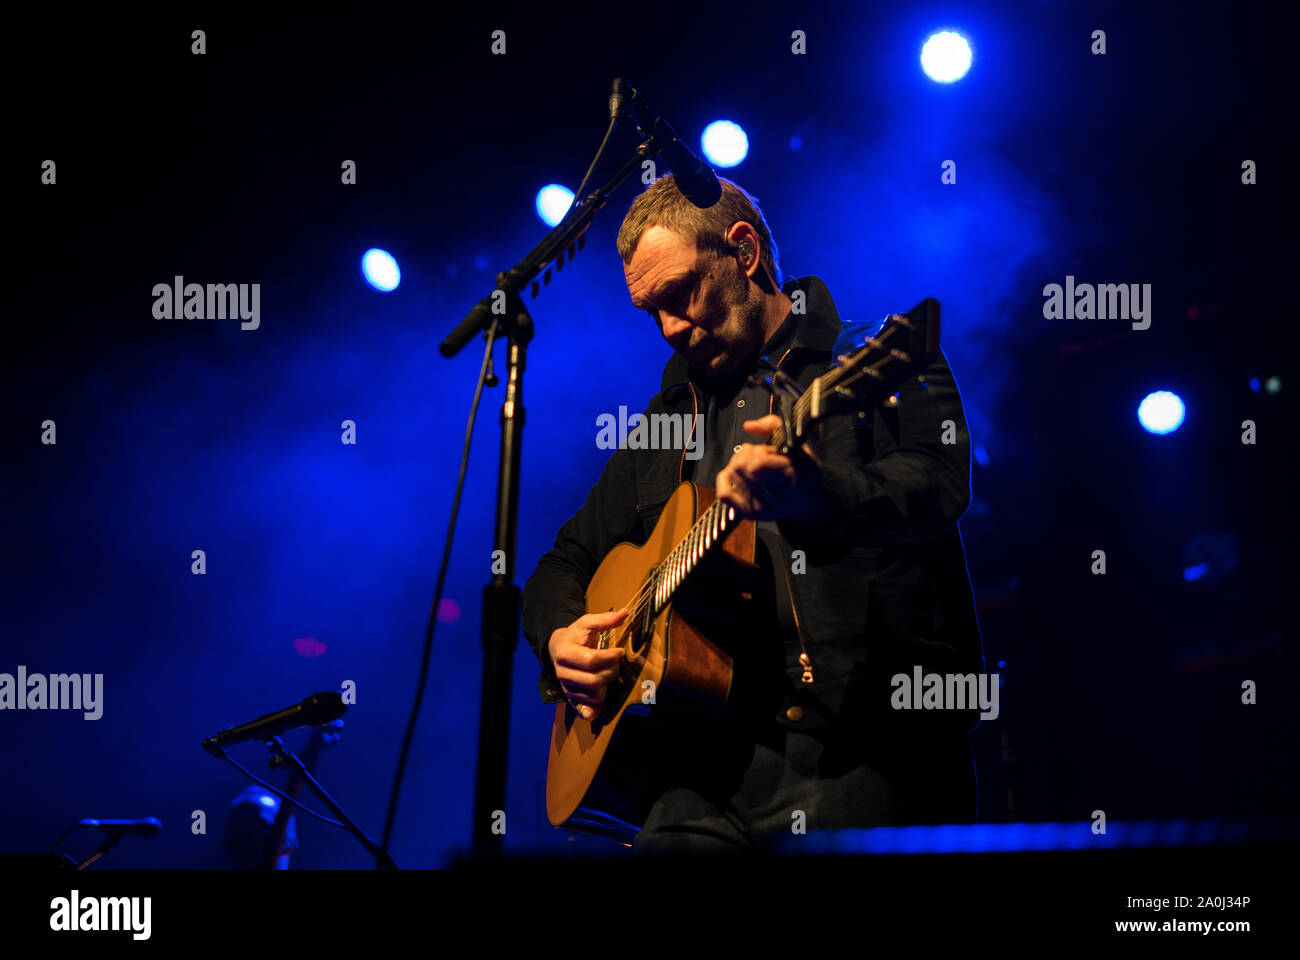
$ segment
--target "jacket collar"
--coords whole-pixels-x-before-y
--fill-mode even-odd
[[[793,298],[795,290],[802,290],[805,296],[803,314],[787,313],[781,326],[790,323],[795,324],[790,350],[807,350],[829,355],[841,329],[841,321],[832,298],[824,282],[818,276],[788,279],[781,290]],[[689,369],[685,358],[674,352],[665,367],[661,383],[662,396],[666,402],[673,388],[685,388],[689,381]]]

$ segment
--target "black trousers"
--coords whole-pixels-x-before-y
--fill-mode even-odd
[[[967,733],[958,723],[918,738],[896,729],[869,735],[862,732],[803,732],[776,723],[694,722],[677,720],[666,734],[666,748],[660,759],[661,779],[667,786],[652,805],[643,828],[632,841],[636,854],[697,854],[762,852],[776,840],[820,830],[913,824],[974,823],[977,817],[976,776]]]

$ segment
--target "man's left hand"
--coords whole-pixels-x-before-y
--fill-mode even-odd
[[[828,517],[826,506],[821,497],[816,464],[802,457],[796,462],[763,444],[745,443],[732,457],[725,468],[717,475],[715,486],[718,498],[734,506],[741,515],[757,520],[792,521],[807,523],[824,522]],[[761,439],[769,439],[782,421],[777,415],[769,415],[756,420],[747,421],[742,425],[747,432]]]

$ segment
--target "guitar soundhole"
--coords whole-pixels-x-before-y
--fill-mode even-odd
[[[639,622],[628,622],[627,627],[627,659],[632,660],[643,658],[649,639],[653,636],[654,613],[654,604],[648,600],[641,607]],[[642,588],[644,594],[654,579],[657,567],[650,571]],[[637,607],[633,607],[634,614]]]
[[[629,637],[628,644],[628,658],[634,658],[641,657],[646,646],[646,641],[640,630],[633,628]]]

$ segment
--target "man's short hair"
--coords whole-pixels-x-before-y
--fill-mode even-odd
[[[655,225],[667,228],[687,240],[694,240],[698,249],[712,251],[721,256],[728,252],[724,234],[735,223],[744,221],[753,226],[761,241],[761,261],[779,289],[782,283],[778,253],[767,223],[758,205],[758,200],[734,183],[722,177],[717,178],[723,192],[718,202],[707,208],[698,208],[684,197],[675,184],[670,173],[659,178],[634,200],[625,216],[617,238],[617,249],[625,264],[630,261],[644,232]]]

